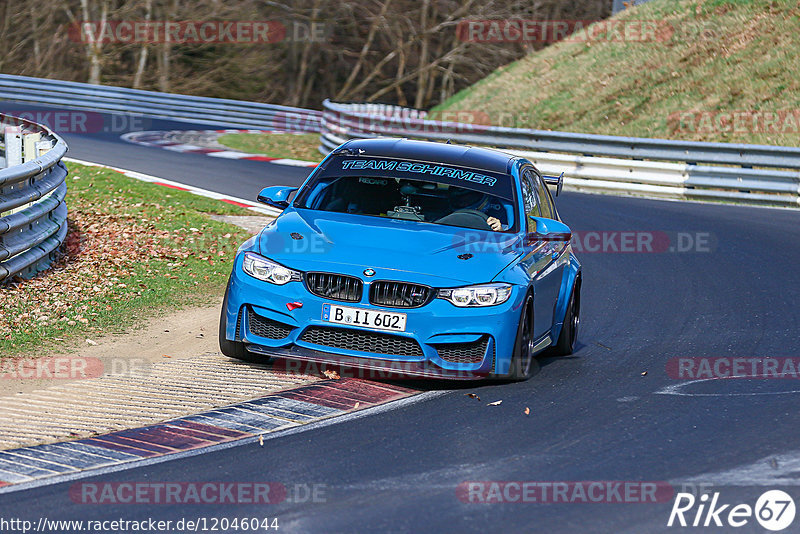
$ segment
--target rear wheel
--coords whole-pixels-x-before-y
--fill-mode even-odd
[[[252,353],[248,351],[244,343],[236,341],[231,341],[226,338],[226,333],[228,293],[227,288],[223,302],[219,324],[219,344],[222,354],[231,358],[251,362],[256,362],[265,363],[269,361],[269,358]]]
[[[533,298],[529,294],[525,301],[519,324],[512,357],[511,366],[509,372],[509,377],[514,380],[526,380],[532,376],[534,369],[534,357],[533,350],[534,346],[533,325]]]
[[[563,356],[572,354],[574,350],[580,321],[580,279],[578,278],[574,283],[567,308],[564,321],[558,341],[553,350],[555,356]]]

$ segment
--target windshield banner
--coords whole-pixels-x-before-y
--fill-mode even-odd
[[[355,157],[343,157],[334,159],[328,163],[322,174],[326,176],[360,176],[422,180],[441,183],[476,190],[508,200],[513,199],[512,184],[510,176],[477,169],[460,168],[433,163],[379,158]]]

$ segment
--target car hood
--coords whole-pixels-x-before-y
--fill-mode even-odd
[[[363,271],[368,268],[376,270],[375,279],[394,279],[444,287],[453,285],[489,282],[520,255],[519,239],[517,235],[452,227],[404,220],[290,208],[282,213],[272,224],[263,229],[258,238],[259,253],[288,267],[304,271],[327,271],[363,277]]]

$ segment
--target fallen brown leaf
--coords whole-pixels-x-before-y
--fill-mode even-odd
[[[471,393],[466,394],[464,395],[467,396],[470,398],[476,399],[479,401],[481,400],[479,396],[477,394]]]
[[[340,376],[336,371],[327,369],[323,371],[323,373],[327,378],[336,380],[340,379]]]

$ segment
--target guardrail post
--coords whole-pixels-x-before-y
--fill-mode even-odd
[[[36,147],[36,143],[41,140],[41,133],[37,132],[38,133],[27,133],[23,134],[23,152],[22,157],[24,162],[32,161],[38,157]]]
[[[22,138],[21,127],[17,126],[6,126],[4,130],[5,150],[5,163],[7,168],[13,166],[22,164]]]
[[[35,148],[36,158],[43,155],[53,148],[53,142],[45,140],[43,141],[37,141],[35,144]]]

